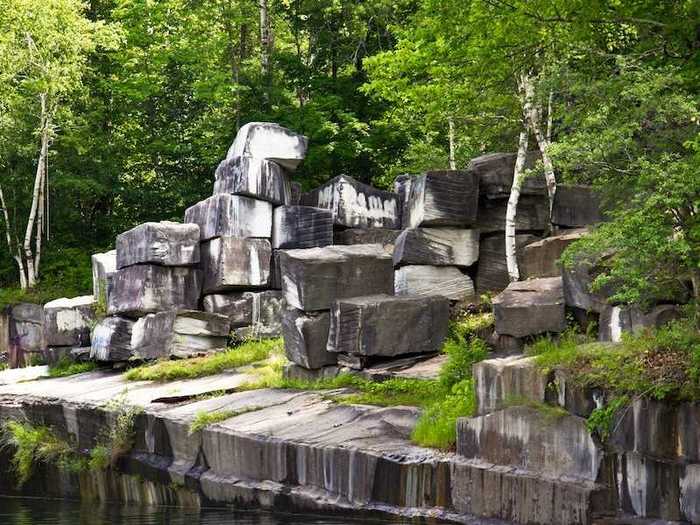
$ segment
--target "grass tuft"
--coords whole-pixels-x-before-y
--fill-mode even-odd
[[[49,377],[53,378],[66,377],[78,374],[89,372],[94,370],[98,367],[97,363],[93,362],[77,363],[73,361],[68,357],[64,356],[54,365],[49,367]]]
[[[189,434],[192,435],[202,430],[210,425],[222,422],[237,416],[260,410],[260,407],[249,407],[238,410],[221,410],[213,412],[200,411],[196,415],[189,428]]]

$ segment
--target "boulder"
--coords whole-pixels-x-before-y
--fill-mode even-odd
[[[394,276],[394,287],[396,295],[418,295],[422,296],[441,295],[453,301],[467,300],[475,295],[474,285],[470,277],[455,267],[444,266],[410,265],[396,269]]]
[[[336,299],[383,293],[392,294],[392,284],[393,266],[390,254],[380,245],[355,245],[353,246],[331,246],[320,248],[280,251],[282,285],[288,305],[306,311],[328,310]]]
[[[185,222],[197,224],[200,229],[200,240],[203,241],[222,236],[270,238],[272,229],[272,203],[248,197],[226,194],[219,194],[211,197],[187,209],[185,213]]]
[[[64,298],[48,302],[44,306],[44,341],[47,346],[88,346],[90,342],[90,333],[96,318],[94,297],[90,295],[70,299]]]
[[[479,259],[479,230],[472,230],[452,228],[416,228],[404,230],[396,240],[393,261],[395,266],[414,264],[423,265],[469,267]]]
[[[509,198],[514,175],[514,171],[517,153],[491,153],[472,159],[467,168],[471,172],[477,175],[479,179],[479,190],[481,195],[490,198]],[[524,179],[521,189],[521,195],[536,195],[541,196],[547,194],[546,183],[543,173],[534,173]],[[525,169],[533,169],[541,156],[539,151],[529,151],[526,160]]]
[[[402,228],[407,228],[408,208],[411,187],[414,176],[407,174],[404,174],[397,176],[394,182],[394,191],[398,197],[399,214]]]
[[[250,321],[246,326],[238,327],[234,330],[236,336],[240,339],[244,339],[255,338],[255,339],[280,337],[282,334],[282,319],[283,313],[286,308],[286,301],[281,290],[268,290],[260,292],[246,292],[242,293],[243,299],[250,305],[245,308],[250,311]]]
[[[524,337],[549,332],[562,332],[566,327],[564,299],[562,280],[560,277],[533,279],[525,281],[519,281],[510,283],[507,288],[493,299],[493,307],[495,318],[495,329],[497,333],[519,337]]]
[[[92,331],[92,335],[90,359],[95,361],[112,362],[126,361],[132,357],[132,349],[131,344],[134,321],[121,317],[113,316],[105,318],[98,323]]]
[[[92,265],[93,285],[93,295],[98,303],[106,305],[108,302],[108,298],[111,291],[113,276],[117,269],[117,257],[116,250],[112,250],[104,253],[93,254],[91,258]]]
[[[136,265],[119,270],[115,274],[113,284],[113,291],[109,298],[108,309],[109,316],[119,314],[131,317],[140,317],[149,313],[177,309],[191,310],[197,308],[202,287],[202,278],[201,271],[193,268],[183,267],[170,267],[155,265]]]
[[[270,243],[267,239],[250,239],[225,236],[202,243],[201,254],[203,277],[203,293],[212,293],[245,287],[250,288],[266,287],[270,278],[270,265],[272,253]]]
[[[579,185],[557,185],[552,210],[552,223],[558,226],[567,227],[578,228],[598,223],[603,220],[600,208],[600,198],[593,188],[589,186]]]
[[[295,170],[305,157],[308,145],[308,139],[304,136],[296,133],[275,123],[259,122],[251,122],[240,128],[227,154],[227,160],[239,157],[250,157],[271,160],[290,170]]]
[[[150,313],[138,319],[133,325],[131,342],[132,356],[137,359],[148,360],[165,358],[169,357],[171,344],[173,340],[173,326],[177,312],[172,310],[164,312]]]
[[[386,228],[397,229],[401,228],[398,206],[398,198],[395,193],[377,189],[347,176],[341,175],[331,180],[317,189],[302,195],[300,204],[332,210],[334,225],[351,228]]]
[[[447,298],[440,296],[409,296],[372,295],[338,300],[331,309],[331,322],[327,348],[328,352],[390,357],[407,354],[438,352],[447,336],[450,306]]]
[[[603,309],[599,319],[599,341],[621,342],[623,332],[638,333],[647,328],[657,328],[664,325],[673,320],[681,318],[682,313],[680,307],[676,305],[660,305],[653,308],[650,312],[646,313],[636,306],[608,306]]]
[[[158,264],[166,266],[189,266],[199,264],[199,240],[200,236],[199,227],[195,224],[183,224],[166,221],[161,222],[147,222],[117,236],[116,244],[117,260],[117,268],[120,269],[137,264]]]
[[[507,269],[505,253],[505,238],[504,234],[493,235],[495,236],[482,237],[479,250],[479,258],[476,277],[476,285],[478,294],[483,294],[489,292],[499,292],[506,288],[510,282]],[[526,234],[516,235],[516,254],[519,266],[523,265],[523,248],[529,244],[540,239],[533,235]]]
[[[280,165],[272,161],[261,158],[243,157],[235,157],[222,161],[217,168],[215,176],[214,194],[226,194],[241,195],[270,202],[276,206],[291,202],[291,187],[288,175]]]
[[[522,196],[519,200],[515,222],[516,232],[539,232],[549,229],[549,204],[546,196]],[[476,227],[483,234],[505,231],[505,221],[508,199],[496,199],[480,198],[479,203],[478,219]]]
[[[529,244],[522,249],[520,268],[522,278],[556,277],[561,275],[561,269],[558,262],[565,249],[572,243],[585,236],[588,230],[577,230],[571,232],[546,238]]]
[[[272,245],[273,249],[293,249],[321,247],[333,244],[333,219],[330,210],[306,206],[280,206],[275,209],[273,214]]]
[[[417,228],[421,226],[445,226],[468,227],[474,225],[477,219],[478,199],[478,180],[477,176],[466,171],[450,170],[432,171],[414,178],[411,182],[410,192],[403,227],[408,228]]]
[[[334,234],[334,244],[341,245],[371,244],[394,245],[397,238],[401,233],[401,230],[382,228],[372,228],[368,229],[360,228],[351,228],[342,230],[336,230]]]
[[[336,355],[327,351],[330,317],[328,312],[321,312],[308,314],[294,308],[285,310],[282,319],[282,331],[284,338],[285,352],[289,361],[307,369],[321,369],[326,366],[335,365],[337,361]]]
[[[578,308],[588,312],[594,312],[601,313],[609,306],[608,299],[614,292],[610,287],[595,292],[591,291],[593,282],[600,271],[600,264],[602,260],[592,258],[579,254],[571,265],[562,266],[561,273],[563,281],[565,301],[567,306]]]

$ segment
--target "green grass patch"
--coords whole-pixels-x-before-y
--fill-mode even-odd
[[[221,410],[213,412],[200,411],[196,415],[189,428],[189,434],[192,435],[202,430],[210,425],[222,422],[237,416],[260,410],[260,407],[249,407],[238,410]]]
[[[50,366],[48,371],[49,377],[54,378],[65,377],[88,372],[93,371],[98,368],[98,364],[94,362],[76,363],[67,357],[63,357],[54,365]]]

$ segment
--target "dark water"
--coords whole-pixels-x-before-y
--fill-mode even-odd
[[[177,508],[128,506],[120,504],[109,504],[83,503],[72,501],[23,498],[8,498],[0,496],[0,525],[168,525],[353,525],[360,524],[385,525],[408,524],[408,521],[354,520],[350,518],[332,518],[315,515],[299,514],[281,514],[259,511],[244,512],[225,509],[212,509],[190,510]]]

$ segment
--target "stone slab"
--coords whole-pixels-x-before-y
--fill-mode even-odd
[[[489,292],[499,292],[505,289],[510,282],[507,269],[505,251],[505,236],[502,234],[486,237],[482,237],[480,244],[478,266],[477,264],[476,285],[477,291],[479,295]],[[536,242],[539,238],[533,235],[526,234],[516,235],[516,255],[518,262],[520,268],[523,263],[523,248],[532,242]]]
[[[480,194],[490,198],[508,198],[511,190],[517,153],[492,153],[471,159],[467,169],[479,177]],[[547,195],[546,182],[543,173],[534,173],[524,179],[521,190],[521,195]],[[529,151],[526,158],[525,169],[533,169],[541,156],[539,151]]]
[[[214,194],[226,194],[241,195],[270,202],[274,205],[288,204],[291,200],[291,184],[288,175],[282,166],[272,161],[261,158],[245,157],[235,157],[222,161],[217,168],[215,175]]]
[[[479,258],[479,230],[474,230],[451,228],[416,228],[404,230],[396,240],[393,261],[395,266],[416,264],[415,265],[452,266],[468,267],[474,264]]]
[[[262,334],[268,334],[272,337],[279,335],[281,328],[281,320],[283,311],[286,305],[283,293],[278,290],[266,290],[257,292],[253,291],[206,295],[203,300],[203,306],[206,311],[227,316],[233,329],[248,327],[257,327],[257,331]]]
[[[44,305],[44,341],[47,346],[88,346],[90,342],[90,332],[96,319],[94,297],[90,295],[70,299],[66,298],[58,299],[49,302]]]
[[[120,269],[137,264],[160,264],[166,266],[189,266],[199,264],[199,242],[200,236],[199,227],[195,224],[183,224],[166,221],[161,222],[147,222],[117,236],[116,242],[117,262],[117,268]]]
[[[681,308],[676,305],[659,305],[646,312],[635,306],[607,306],[601,313],[599,319],[599,341],[621,342],[623,333],[629,333],[638,334],[646,328],[657,328],[664,325],[673,320],[678,319],[682,316]]]
[[[98,323],[93,330],[90,358],[91,360],[103,362],[117,362],[129,360],[132,356],[132,348],[131,344],[134,321],[121,317],[113,316],[105,318]]]
[[[283,377],[288,380],[293,381],[312,382],[335,378],[340,372],[340,368],[334,365],[326,366],[319,369],[309,369],[291,362],[290,364],[286,365],[283,371]]]
[[[401,230],[382,228],[348,228],[350,229],[336,230],[334,233],[334,244],[341,245],[371,244],[394,245],[397,238],[401,233]]]
[[[116,250],[112,250],[107,252],[94,254],[91,257],[93,281],[93,295],[98,303],[106,305],[108,301],[109,294],[111,291],[113,276],[117,269],[117,257]]]
[[[596,224],[603,220],[600,207],[600,198],[596,191],[590,186],[578,185],[557,185],[552,210],[552,223],[559,226],[578,228]]]
[[[185,215],[185,222],[197,224],[200,229],[200,240],[203,241],[222,236],[267,238],[271,237],[272,225],[272,204],[268,202],[243,196],[226,194],[219,194],[202,201],[186,210]]]
[[[403,226],[412,228],[432,226],[445,226],[468,227],[473,226],[476,222],[477,218],[479,183],[477,176],[467,171],[451,170],[432,171],[414,178],[411,182],[410,193],[408,198],[407,211]]]
[[[295,249],[321,247],[333,244],[333,219],[330,210],[308,206],[280,206],[274,209],[273,217],[272,240],[272,249]]]
[[[549,332],[560,333],[566,328],[564,297],[561,277],[549,278],[532,279],[525,281],[513,282],[500,294],[493,299],[493,306],[495,318],[495,329],[497,333],[519,337],[524,337]]]
[[[516,232],[541,232],[549,229],[549,204],[547,196],[526,196],[521,197],[518,203],[515,224]],[[505,231],[505,222],[508,199],[490,199],[482,197],[479,201],[478,220],[476,226],[483,234]]]
[[[313,314],[307,314],[295,308],[290,308],[283,313],[282,330],[284,338],[285,350],[288,359],[293,363],[307,369],[319,369],[336,364],[338,356],[327,351],[330,317],[328,312],[321,312]]]
[[[243,292],[243,299],[250,304],[250,322],[245,326],[235,328],[234,333],[238,339],[263,339],[280,337],[282,334],[282,318],[287,305],[284,295],[281,290],[268,290],[259,292]]]
[[[240,288],[257,288],[266,287],[270,279],[270,266],[272,253],[270,243],[267,239],[251,239],[225,236],[202,243],[201,248],[201,264],[203,275],[203,291],[207,294],[225,291]]]
[[[424,296],[441,295],[453,301],[463,301],[475,297],[474,285],[470,277],[456,267],[446,266],[408,265],[396,269],[394,276],[394,289],[396,295],[415,295]]]
[[[580,239],[587,234],[587,230],[577,230],[570,233],[563,234],[550,237],[532,243],[522,248],[520,270],[522,278],[556,277],[561,275],[561,269],[558,262],[564,251],[570,244]]]
[[[239,157],[250,157],[271,160],[290,170],[295,170],[305,157],[308,146],[308,138],[296,133],[275,123],[263,122],[251,122],[240,128],[227,154],[227,159],[233,159]]]

